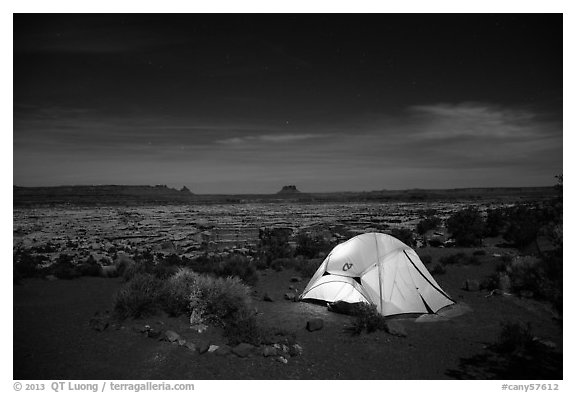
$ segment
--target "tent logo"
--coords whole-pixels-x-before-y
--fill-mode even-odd
[[[353,264],[351,263],[345,263],[342,268],[343,271],[347,271],[352,268]]]

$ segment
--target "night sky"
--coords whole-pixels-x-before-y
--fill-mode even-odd
[[[15,14],[14,19],[14,185],[27,186],[114,184],[186,186],[196,193],[274,193],[287,184],[295,184],[303,192],[395,189],[554,185],[554,175],[562,173],[562,14],[487,15],[397,14],[248,14],[108,15]]]

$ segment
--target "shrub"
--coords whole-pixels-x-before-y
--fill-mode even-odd
[[[501,234],[505,230],[507,223],[506,214],[506,210],[501,208],[496,209],[492,209],[488,210],[487,215],[485,229],[485,237],[495,237]]]
[[[447,221],[446,224],[448,230],[452,235],[457,245],[466,247],[471,246],[476,246],[481,245],[483,233],[484,233],[484,222],[477,208],[473,207],[470,207],[453,214]]]
[[[492,347],[496,352],[503,353],[523,353],[532,350],[536,344],[536,340],[532,332],[530,324],[510,323],[506,323],[501,325],[501,330],[497,342],[492,345]]]
[[[240,255],[233,255],[219,263],[216,274],[221,277],[234,276],[239,277],[243,282],[249,285],[254,285],[258,282],[258,277],[255,264],[250,261],[245,257]]]
[[[41,276],[46,275],[47,269],[43,268],[43,264],[49,259],[45,256],[41,255],[32,255],[28,250],[18,250],[14,257],[13,270],[14,278],[17,282],[21,279]]]
[[[114,298],[114,309],[119,318],[124,319],[128,317],[138,318],[156,313],[159,308],[159,301],[163,288],[163,282],[152,275],[147,273],[138,273],[117,292]]]
[[[417,225],[416,229],[418,234],[422,235],[426,233],[427,231],[438,228],[438,227],[441,223],[442,222],[440,218],[435,216],[434,216],[423,219]]]
[[[354,304],[354,314],[355,318],[351,327],[349,330],[355,335],[361,334],[364,329],[367,333],[371,333],[377,330],[386,330],[386,324],[385,317],[378,313],[376,306],[372,304],[362,303]]]
[[[269,265],[274,259],[291,257],[293,252],[288,242],[292,233],[292,230],[285,228],[266,228],[259,231],[259,249],[260,259],[264,260]]]
[[[503,236],[505,240],[512,242],[517,247],[524,247],[528,245],[536,239],[539,229],[545,224],[541,220],[540,213],[538,209],[525,206],[517,206],[508,210],[508,218],[509,224]]]
[[[241,318],[250,314],[251,306],[250,287],[242,283],[238,277],[216,278],[202,274],[196,281],[196,285],[190,296],[190,309],[194,310],[204,318],[218,325],[224,326],[232,320]]]
[[[295,255],[301,255],[309,259],[318,257],[322,253],[326,253],[330,251],[332,247],[329,241],[325,240],[323,236],[313,236],[306,233],[299,233],[296,239],[297,244],[295,252]]]
[[[323,259],[296,259],[295,269],[301,274],[301,276],[305,278],[309,278],[313,276],[315,272],[316,272],[323,261]]]
[[[163,310],[172,316],[177,316],[185,314],[190,311],[190,295],[196,286],[199,275],[188,268],[179,268],[174,275],[170,276],[164,283],[160,298],[160,302]]]
[[[432,275],[438,275],[445,274],[446,272],[446,268],[440,264],[436,264],[430,271]]]
[[[404,243],[409,246],[414,246],[415,244],[414,236],[411,230],[410,230],[406,228],[394,228],[390,231],[390,235],[396,238]]]
[[[97,276],[95,277],[101,276],[102,272],[102,266],[92,259],[85,262],[79,265],[78,264],[77,270],[80,275],[85,276]]]
[[[420,257],[420,260],[426,265],[427,265],[432,263],[432,256],[428,255],[424,255]]]
[[[81,276],[76,267],[72,262],[72,256],[61,254],[53,265],[50,266],[50,270],[57,278],[62,279],[72,279]]]

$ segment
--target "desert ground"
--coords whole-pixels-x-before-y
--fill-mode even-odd
[[[521,250],[505,245],[501,237],[484,239],[482,245],[474,247],[425,247],[418,237],[414,248],[440,285],[457,302],[435,315],[406,315],[389,318],[388,322],[395,329],[353,334],[354,316],[331,312],[323,305],[289,300],[289,294],[301,293],[310,277],[292,266],[259,266],[249,288],[256,321],[263,327],[280,328],[291,339],[284,348],[280,336],[273,355],[263,356],[264,350],[274,344],[250,345],[243,352],[225,336],[222,326],[207,324],[204,331],[190,324],[189,315],[171,316],[161,311],[133,318],[117,318],[114,307],[115,295],[126,283],[125,277],[61,277],[51,274],[35,277],[14,277],[14,379],[421,379],[562,379],[562,316],[551,303],[537,298],[527,291],[520,294],[472,285],[467,288],[466,281],[480,283],[495,273],[502,258],[523,258]],[[19,209],[14,210],[14,241],[15,255],[24,248],[34,255],[43,255],[42,264],[58,263],[60,254],[68,254],[73,261],[90,258],[105,266],[114,266],[119,251],[130,258],[145,246],[164,256],[177,255],[193,259],[202,253],[225,258],[237,251],[253,261],[251,250],[258,245],[258,227],[273,226],[312,229],[320,233],[331,232],[334,242],[358,233],[401,227],[414,230],[421,209],[432,209],[444,219],[467,203],[411,203],[398,204],[256,205],[224,205],[201,207],[74,207]],[[538,343],[539,359],[522,351],[504,355],[491,350],[493,344],[502,341],[502,327],[516,324],[530,327],[530,340]],[[451,263],[434,272],[444,258],[458,254],[464,261],[474,256],[473,263]],[[308,331],[307,322],[319,318],[324,323],[319,330]],[[448,238],[439,228],[434,237]]]

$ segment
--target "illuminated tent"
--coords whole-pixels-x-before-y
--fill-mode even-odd
[[[336,246],[325,259],[310,281],[300,297],[301,300],[311,299],[329,302],[344,301],[349,303],[364,302],[376,305],[378,312],[384,316],[408,313],[435,313],[440,309],[455,302],[443,291],[425,267],[414,250],[394,237],[379,233],[365,233]]]

